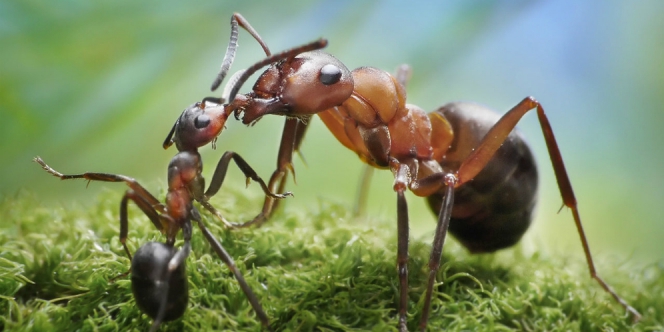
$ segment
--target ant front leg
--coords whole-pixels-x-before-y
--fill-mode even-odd
[[[284,198],[288,196],[292,196],[292,192],[286,192],[282,194],[275,194],[273,188],[270,188],[241,156],[231,151],[227,151],[220,159],[209,186],[202,199],[197,199],[207,210],[214,214],[226,225],[230,227],[237,228],[250,226],[258,222],[256,218],[250,221],[243,223],[232,223],[228,221],[208,202],[209,198],[215,195],[221,187],[226,175],[230,161],[233,160],[246,177],[248,186],[250,179],[259,183],[265,194],[268,198],[276,200]]]
[[[287,118],[285,122],[278,154],[277,168],[273,173],[269,181],[268,186],[269,191],[284,192],[288,172],[292,173],[295,180],[295,174],[292,162],[294,151],[299,151],[299,148],[309,124],[310,117],[303,121],[297,118]],[[261,213],[248,223],[252,224],[261,225],[269,218],[278,205],[278,201],[273,197],[266,195]]]
[[[98,173],[88,172],[80,174],[70,175],[65,175],[55,170],[45,163],[39,156],[33,158],[33,161],[41,165],[42,168],[49,173],[63,180],[74,179],[85,179],[89,181],[118,182],[124,182],[133,190],[142,197],[152,206],[161,213],[165,213],[165,208],[155,197],[134,179],[128,176],[105,173]]]
[[[85,179],[89,181],[118,182],[125,182],[129,187],[121,201],[120,210],[120,241],[123,246],[126,253],[131,260],[132,256],[126,244],[126,240],[128,233],[128,221],[127,206],[128,200],[134,201],[139,208],[145,213],[158,230],[163,231],[163,224],[167,223],[167,220],[162,220],[162,217],[165,212],[164,206],[150,193],[134,179],[123,175],[104,173],[94,173],[88,172],[80,174],[68,175],[63,174],[50,167],[40,157],[36,157],[32,160],[36,162],[47,172],[63,180],[74,179]]]
[[[584,252],[591,277],[597,281],[603,289],[607,292],[633,316],[635,322],[641,318],[640,313],[625,301],[597,274],[587,240],[581,222],[576,199],[551,126],[540,103],[531,97],[527,97],[501,117],[499,121],[489,130],[479,145],[462,163],[457,172],[458,180],[457,187],[473,179],[486,165],[524,114],[536,108],[538,117],[547,147],[564,205],[571,210]]]

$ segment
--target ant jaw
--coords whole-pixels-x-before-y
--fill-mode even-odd
[[[238,117],[238,113],[242,113],[242,123],[246,125],[252,124],[256,122],[265,115],[271,114],[288,116],[288,108],[286,104],[282,102],[280,98],[274,97],[269,99],[264,99],[252,98],[248,106],[241,110],[235,112],[236,119]]]
[[[287,114],[282,116],[286,117],[288,119],[296,119],[301,122],[307,125],[310,120],[311,120],[311,116],[309,115],[297,115]],[[243,117],[243,123],[249,126],[253,126],[259,121],[262,119],[262,115],[249,123],[247,124]],[[238,116],[236,116],[236,119],[239,120]],[[276,113],[270,113],[273,114],[278,114]]]

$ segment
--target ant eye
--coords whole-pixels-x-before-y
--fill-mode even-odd
[[[340,69],[336,66],[331,64],[327,64],[321,68],[320,73],[319,79],[322,84],[327,85],[331,85],[337,83],[341,79],[342,73]]]
[[[199,115],[194,121],[194,126],[198,129],[204,128],[208,126],[211,120],[210,119],[207,115],[203,114],[201,115]]]

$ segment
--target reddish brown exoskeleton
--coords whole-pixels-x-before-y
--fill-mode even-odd
[[[121,200],[120,215],[120,240],[126,253],[132,262],[132,287],[137,304],[143,312],[155,320],[150,330],[155,332],[161,323],[179,318],[186,310],[188,295],[184,265],[191,248],[192,220],[196,222],[207,240],[219,257],[231,270],[264,327],[269,329],[269,320],[256,296],[244,279],[242,272],[236,266],[233,259],[203,223],[200,215],[192,201],[197,201],[229,226],[235,225],[225,220],[217,210],[208,203],[208,198],[214,195],[220,188],[230,161],[234,160],[246,177],[260,183],[267,195],[279,199],[291,195],[290,193],[275,194],[267,190],[266,184],[240,156],[230,151],[226,152],[220,160],[208,189],[204,193],[205,183],[202,173],[202,163],[199,153],[195,150],[181,150],[171,161],[168,168],[168,191],[164,204],[160,203],[153,195],[133,178],[117,174],[87,172],[82,174],[65,175],[48,166],[40,157],[33,158],[47,172],[63,180],[72,179],[85,179],[89,181],[125,182],[129,188]],[[129,200],[134,202],[166,237],[166,243],[151,242],[142,246],[133,258],[126,244],[128,229],[127,205]],[[174,249],[175,238],[182,229],[184,244],[181,250]],[[188,109],[200,107],[198,103]]]
[[[226,114],[232,112],[246,124],[252,124],[265,115],[280,115],[286,118],[276,169],[268,184],[269,191],[283,191],[288,172],[292,170],[292,153],[298,150],[311,117],[317,114],[341,144],[356,153],[362,161],[374,168],[389,169],[395,177],[393,188],[397,197],[397,226],[398,236],[397,267],[400,284],[399,313],[399,330],[406,331],[409,221],[404,191],[409,190],[418,196],[426,197],[438,219],[429,262],[429,277],[419,329],[424,330],[427,325],[433,287],[440,262],[444,241],[448,230],[472,253],[492,252],[516,244],[530,225],[537,187],[537,171],[531,151],[523,139],[513,128],[527,111],[536,110],[563,202],[571,210],[584,250],[591,276],[638,321],[641,315],[597,275],[581,222],[574,193],[550,124],[540,103],[528,96],[501,117],[483,106],[470,103],[450,103],[428,114],[415,105],[407,104],[405,88],[409,70],[401,68],[396,75],[371,67],[363,67],[350,71],[332,55],[319,51],[327,42],[323,39],[273,56],[255,31],[238,13],[233,16],[261,44],[268,57],[245,71],[235,80],[230,82],[226,98],[205,98],[225,105]],[[238,226],[259,225],[269,217],[278,202],[272,197],[266,197],[262,212],[254,220]],[[254,73],[266,65],[270,65],[260,76],[248,94],[238,94],[241,85]],[[222,65],[221,78],[229,68]]]
[[[184,265],[191,248],[192,220],[196,222],[213,249],[234,275],[263,326],[270,330],[268,317],[231,257],[203,223],[200,214],[192,202],[197,201],[206,209],[219,218],[226,226],[232,227],[237,224],[229,222],[207,200],[217,193],[223,182],[230,162],[234,161],[247,178],[247,185],[251,179],[258,182],[267,196],[278,199],[293,195],[289,192],[276,194],[269,190],[264,182],[241,156],[229,150],[219,160],[208,189],[205,191],[205,180],[202,174],[202,162],[198,148],[214,141],[223,128],[229,113],[224,107],[197,102],[186,109],[179,118],[165,143],[165,147],[175,143],[179,151],[172,159],[168,167],[168,190],[165,203],[161,203],[146,189],[133,178],[116,174],[87,172],[81,174],[65,175],[50,167],[39,156],[33,159],[47,172],[63,180],[72,179],[85,179],[89,181],[125,182],[129,188],[122,198],[120,208],[120,240],[127,255],[132,261],[132,287],[138,307],[153,319],[151,331],[155,331],[162,322],[179,318],[186,311],[188,296],[187,283]],[[142,246],[133,258],[126,244],[128,229],[127,205],[131,199],[166,237],[165,243],[151,242]],[[181,250],[174,248],[176,237],[181,230],[185,241]],[[233,34],[237,37],[237,23],[233,22]]]

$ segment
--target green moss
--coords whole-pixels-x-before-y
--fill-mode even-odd
[[[276,331],[395,331],[398,289],[395,265],[396,233],[394,220],[354,219],[346,206],[324,201],[318,207],[303,211],[281,211],[263,227],[257,229],[225,230],[206,214],[206,223],[234,258],[263,305]],[[128,277],[110,281],[128,269],[129,263],[118,240],[118,205],[122,188],[99,195],[97,206],[54,208],[41,206],[36,196],[25,194],[4,198],[0,205],[0,331],[146,331],[152,322],[135,307]],[[642,321],[634,325],[619,305],[588,277],[584,261],[566,257],[525,256],[519,248],[492,255],[470,256],[453,241],[447,242],[434,296],[429,330],[498,331],[502,330],[619,331],[631,329],[645,331],[664,330],[664,269],[661,264],[635,268],[627,263],[617,266],[610,257],[595,257],[600,272],[620,294],[643,314]],[[228,269],[213,253],[196,228],[192,242],[193,251],[187,262],[190,291],[189,307],[181,319],[162,325],[167,331],[260,330],[260,324]],[[430,238],[411,240],[410,278],[409,327],[415,331],[421,310],[421,298],[425,283]],[[245,220],[260,203],[242,197],[243,191],[225,190],[213,203],[234,220]],[[137,208],[130,211],[129,247],[134,252],[142,243],[163,239]]]

